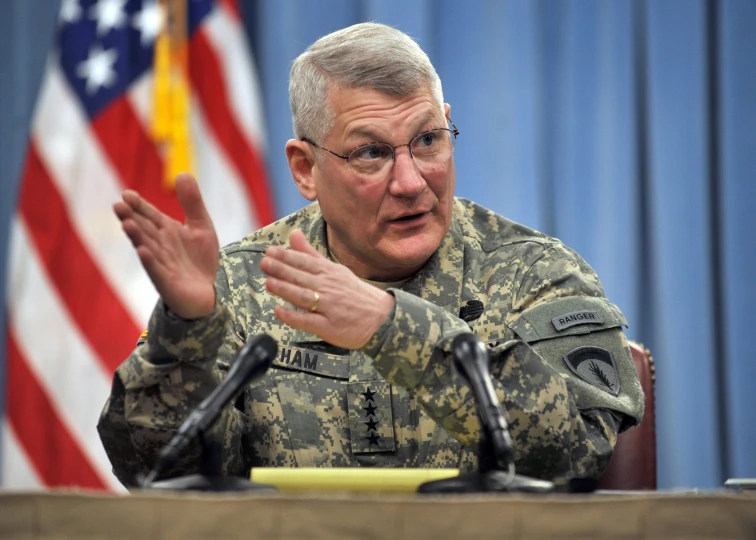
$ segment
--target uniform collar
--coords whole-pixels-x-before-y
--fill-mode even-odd
[[[423,268],[404,286],[403,290],[445,309],[456,317],[459,313],[463,282],[464,256],[464,239],[459,225],[454,215],[450,229],[437,249]]]

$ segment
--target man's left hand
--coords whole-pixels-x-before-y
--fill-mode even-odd
[[[268,248],[261,262],[261,268],[267,274],[266,287],[270,292],[302,310],[297,310],[282,306],[275,307],[275,315],[282,322],[292,327],[312,333],[333,345],[349,349],[359,349],[367,343],[393,309],[396,300],[391,294],[361,280],[350,270],[325,258],[310,245],[302,232],[298,230],[290,235],[290,250],[275,245]]]

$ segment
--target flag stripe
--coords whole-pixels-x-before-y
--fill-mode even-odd
[[[126,94],[128,100],[140,125],[145,132],[149,132],[153,105],[153,80],[152,73],[148,72],[137,80]]]
[[[3,427],[0,437],[1,448],[0,453],[2,460],[2,481],[5,488],[21,490],[37,490],[44,485],[34,469],[29,457],[23,448],[7,416],[2,423]]]
[[[241,22],[241,13],[238,6],[237,2],[234,0],[220,0],[219,5],[220,9],[217,11],[226,11],[236,19]]]
[[[38,155],[36,144],[31,141],[20,193],[20,211],[26,221],[35,225],[29,231],[50,278],[63,298],[70,314],[89,341],[106,368],[112,372],[131,351],[141,330],[132,320],[92,259],[70,222],[65,206]]]
[[[93,120],[91,125],[104,151],[122,183],[123,188],[136,190],[140,195],[174,219],[184,222],[184,215],[173,190],[166,187],[163,162],[154,143],[144,129],[131,105],[127,99],[121,98],[116,100]]]
[[[250,206],[244,184],[220,149],[212,131],[208,129],[200,108],[195,106],[192,110],[192,137],[196,145],[206,150],[196,156],[196,170],[205,203],[214,222],[220,243],[224,245],[238,240],[255,229],[258,221],[254,208]],[[229,215],[239,216],[234,222],[223,218]]]
[[[272,199],[269,189],[265,181],[263,164],[256,150],[244,136],[229,107],[227,87],[220,70],[216,52],[212,49],[204,32],[200,29],[191,36],[189,49],[190,61],[190,77],[193,88],[198,96],[205,117],[209,126],[240,178],[244,179],[251,202],[262,225],[272,222],[274,218]]]
[[[72,485],[105,490],[106,485],[96,472],[62,423],[56,409],[29,369],[17,346],[13,332],[7,331],[7,368],[8,378],[14,382],[8,386],[7,399],[9,420],[40,478],[48,485]],[[34,411],[33,417],[28,416],[27,411]],[[56,459],[50,459],[51,452]]]
[[[33,133],[38,153],[68,212],[72,228],[86,248],[93,262],[100,270],[130,316],[141,329],[146,323],[158,297],[139,260],[112,209],[113,203],[120,199],[122,184],[103,152],[97,138],[93,136],[83,110],[54,62],[49,62],[44,87],[39,98]]]
[[[223,9],[219,9],[212,13],[202,27],[211,47],[215,50],[225,52],[217,56],[219,67],[227,84],[229,106],[241,129],[249,141],[262,150],[265,143],[263,135],[265,125],[262,107],[261,95],[251,55],[248,50],[245,36],[240,21]],[[250,76],[248,66],[253,68]]]
[[[14,316],[9,325],[21,355],[59,413],[65,425],[91,463],[115,483],[115,479],[110,472],[109,461],[99,440],[96,425],[100,410],[108,397],[112,375],[104,368],[85,338],[71,319],[58,292],[49,280],[29,237],[28,229],[23,219],[15,219],[11,227],[10,275],[8,305]],[[52,336],[46,335],[52,330],[56,333]],[[32,418],[34,412],[26,411]]]

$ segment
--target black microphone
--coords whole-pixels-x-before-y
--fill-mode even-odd
[[[508,467],[514,462],[514,453],[512,440],[508,430],[508,425],[505,413],[496,395],[490,375],[490,360],[489,353],[485,345],[474,333],[462,333],[455,338],[452,344],[452,352],[456,369],[467,381],[478,404],[479,410],[479,415],[485,437],[487,436],[495,454],[494,459],[503,460]],[[478,456],[482,459],[486,456]]]
[[[161,451],[152,470],[143,484],[148,485],[164,471],[170,468],[198,434],[206,432],[214,423],[223,409],[252,381],[261,377],[270,366],[277,353],[277,342],[265,333],[252,338],[236,353],[226,377],[200,404],[183,423],[174,437]]]

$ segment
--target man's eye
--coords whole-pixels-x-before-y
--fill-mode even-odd
[[[416,146],[424,147],[428,147],[433,145],[437,138],[437,134],[434,132],[429,132],[420,135],[416,140]]]
[[[352,152],[350,159],[366,161],[379,160],[385,159],[390,156],[390,149],[388,146],[379,144],[375,144],[371,145],[367,145],[359,148]]]

